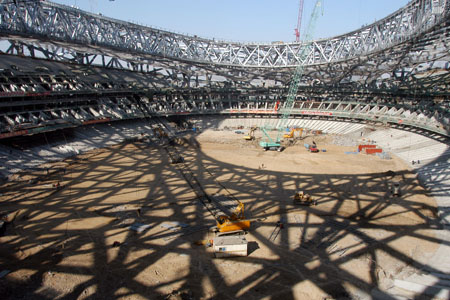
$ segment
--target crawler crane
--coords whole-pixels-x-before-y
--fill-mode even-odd
[[[228,232],[241,230],[246,231],[250,229],[250,220],[246,219],[244,213],[244,204],[234,197],[224,197],[225,196],[218,197],[209,195],[204,189],[202,185],[187,164],[184,161],[175,165],[178,170],[194,192],[197,197],[216,220],[217,231],[222,232]],[[230,200],[233,205],[237,201],[237,206],[235,207],[233,212],[229,213],[221,203]],[[165,148],[171,158],[173,153],[177,154],[176,148],[169,146]],[[220,199],[225,198],[224,201]]]
[[[300,63],[297,66],[294,73],[289,87],[287,99],[281,110],[282,114],[281,119],[277,127],[277,135],[275,139],[271,138],[268,132],[271,128],[266,125],[260,128],[264,135],[265,139],[260,142],[260,146],[265,150],[275,150],[279,151],[283,150],[281,143],[282,131],[286,126],[290,115],[293,109],[294,101],[297,94],[299,84],[304,72],[304,67],[307,61],[307,58],[310,52],[312,41],[312,37],[321,6],[322,6],[322,0],[317,0],[306,31],[304,35],[304,46],[300,49],[299,59]]]
[[[218,231],[221,232],[228,232],[242,230],[248,230],[250,227],[250,220],[245,219],[244,212],[244,204],[238,200],[238,205],[235,209],[230,216],[226,215],[220,215],[216,218]]]
[[[220,206],[220,201],[214,197],[207,194],[203,187],[185,161],[183,156],[178,151],[173,142],[175,136],[164,123],[160,119],[160,123],[158,127],[154,128],[154,133],[157,138],[167,138],[169,142],[163,148],[167,153],[171,163],[176,167],[198,198],[210,213],[212,214],[216,221],[216,226],[219,232],[244,231],[248,230],[250,227],[250,220],[245,219],[244,212],[244,204],[234,197],[230,200],[236,201],[237,205],[233,212],[227,214]],[[140,99],[135,99],[136,104],[141,110],[148,121],[150,120],[150,113],[145,103],[142,103]]]

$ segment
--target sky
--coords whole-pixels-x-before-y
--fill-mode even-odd
[[[164,0],[49,0],[62,4],[78,7],[83,10],[122,20],[164,29],[175,32],[222,40],[246,42],[272,42],[277,41],[290,42],[295,41],[294,28],[296,27],[300,0]],[[387,16],[407,4],[409,0],[323,0],[323,13],[319,16],[313,36],[315,39],[332,37],[352,31]],[[316,0],[304,0],[304,6],[302,28],[306,27]]]

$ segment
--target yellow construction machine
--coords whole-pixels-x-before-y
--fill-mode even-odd
[[[256,126],[252,126],[248,134],[249,135],[244,136],[245,141],[246,140],[249,140],[250,141],[255,139],[254,133],[257,128]]]
[[[244,212],[244,204],[238,200],[238,205],[235,209],[230,216],[226,215],[219,215],[216,220],[217,222],[217,228],[219,232],[228,232],[241,230],[245,231],[250,228],[250,220],[245,219]]]
[[[317,203],[317,201],[313,200],[313,198],[311,195],[307,194],[306,195],[303,191],[299,191],[295,193],[294,198],[294,204],[304,205],[311,206],[311,205],[315,206]]]
[[[293,138],[294,136],[295,131],[299,131],[299,137],[302,137],[303,132],[303,128],[292,128],[289,133],[284,134],[283,137],[286,138]]]
[[[167,133],[160,127],[155,127],[157,128],[153,128],[153,131],[156,136],[156,137],[160,138],[165,137],[167,137]]]

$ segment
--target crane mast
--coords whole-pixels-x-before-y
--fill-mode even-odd
[[[316,0],[316,2],[303,38],[304,41],[300,51],[298,64],[295,69],[289,88],[286,102],[280,110],[282,114],[281,119],[277,127],[278,131],[277,136],[275,140],[270,137],[268,133],[269,128],[266,125],[261,128],[266,140],[261,141],[260,145],[265,150],[276,150],[280,151],[284,148],[281,145],[282,132],[287,123],[293,108],[294,101],[296,97],[301,77],[303,76],[304,71],[304,67],[306,63],[308,54],[310,53],[312,43],[312,39],[320,9],[322,5],[322,0]]]

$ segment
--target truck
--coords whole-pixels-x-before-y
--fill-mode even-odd
[[[308,151],[312,153],[318,153],[319,151],[319,150],[315,144],[311,144],[313,145],[310,145]]]

